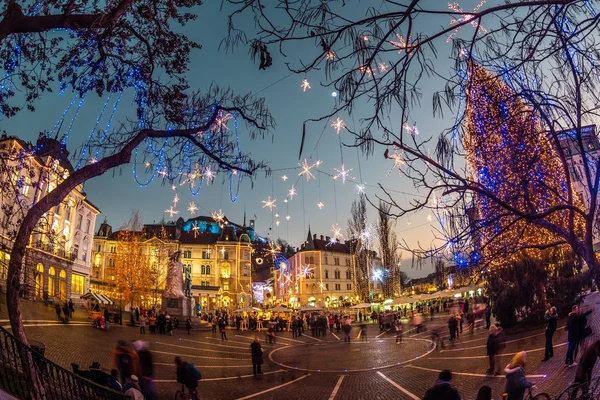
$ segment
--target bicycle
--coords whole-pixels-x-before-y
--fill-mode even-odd
[[[186,388],[184,384],[181,384],[181,389],[176,392],[175,395],[174,400],[199,400],[198,394],[196,389],[191,389],[187,394],[186,392]]]
[[[532,389],[536,386],[534,385],[533,385],[527,389],[527,394],[524,398],[524,400],[551,400],[550,396],[546,393],[542,392],[535,395],[533,395]]]

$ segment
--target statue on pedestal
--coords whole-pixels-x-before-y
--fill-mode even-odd
[[[163,297],[168,298],[179,298],[185,296],[182,290],[183,278],[183,266],[179,259],[182,251],[176,251],[170,256],[170,260],[168,265],[165,290],[163,296]]]
[[[186,265],[188,266],[184,266],[183,270],[185,275],[184,290],[184,295],[188,297],[191,297],[192,282],[191,277],[191,265]]]

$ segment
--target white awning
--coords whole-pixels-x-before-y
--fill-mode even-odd
[[[90,292],[89,292],[82,296],[81,295],[81,299],[89,300],[93,300],[100,304],[107,305],[111,305],[115,303],[112,301],[106,296],[102,294],[98,294]]]

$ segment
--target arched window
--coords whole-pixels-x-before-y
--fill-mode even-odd
[[[310,256],[310,264],[314,264],[314,257],[312,256]]]
[[[56,272],[54,267],[50,267],[48,273],[48,287],[47,291],[49,296],[51,297],[55,295],[56,285],[55,287]]]
[[[346,279],[351,279],[351,272],[348,268],[346,271]]]
[[[66,301],[67,297],[66,282],[66,274],[65,270],[61,270],[59,276],[59,296],[61,300]]]
[[[206,274],[209,275],[211,274],[211,269],[210,265],[206,265]]]
[[[206,267],[207,266],[203,265],[201,267],[201,274],[206,274]]]
[[[334,272],[334,279],[340,279],[340,270],[338,269],[337,268]]]
[[[308,264],[310,260],[310,259],[307,255],[305,258],[305,263]]]
[[[329,275],[328,270],[325,270],[325,279],[329,279]]]
[[[35,286],[35,294],[36,296],[41,298],[43,297],[44,287],[44,268],[43,264],[39,263],[38,263],[36,267]]]

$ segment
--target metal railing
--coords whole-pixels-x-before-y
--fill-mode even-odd
[[[573,384],[568,387],[562,392],[553,399],[556,400],[592,400],[600,398],[600,377],[595,377],[597,378],[592,378],[591,382],[578,384],[577,383]]]
[[[38,241],[33,242],[31,246],[32,248],[37,249],[56,256],[70,261],[75,261],[76,258],[76,254],[68,251],[59,245],[49,243],[45,243],[40,240],[36,240]]]
[[[67,400],[77,399],[88,400],[124,400],[129,398],[124,394],[97,384],[53,363],[43,356],[44,349],[43,345],[31,343],[31,347],[25,345],[4,328],[0,327],[0,389],[20,399]]]

